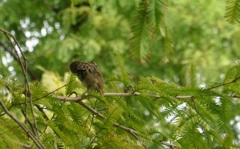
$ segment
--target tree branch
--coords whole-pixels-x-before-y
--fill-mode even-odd
[[[67,101],[74,102],[86,99],[82,96],[76,97],[68,97],[55,95],[51,95],[53,97],[58,99],[62,101]],[[139,96],[142,94],[138,92],[133,92],[135,93],[104,93],[104,95],[105,97],[110,96],[118,96],[122,97],[133,96]],[[184,95],[182,96],[175,96],[175,98],[180,99],[184,99],[188,98],[190,99],[194,97],[191,95]],[[161,96],[159,95],[147,95],[154,98],[161,98]],[[51,94],[47,94],[49,95]]]
[[[12,115],[8,110],[2,101],[3,100],[0,100],[0,104],[3,109],[8,116],[13,120],[26,132],[27,136],[29,136],[33,141],[38,148],[43,149],[44,149],[44,146],[36,136],[28,129],[26,125],[25,125]]]
[[[62,101],[65,101],[76,102],[83,106],[85,108],[92,113],[102,119],[106,119],[106,117],[102,114],[94,109],[88,105],[86,104],[82,101],[84,99],[81,97],[71,97],[55,96],[51,96],[58,99]],[[135,138],[136,136],[137,134],[138,136],[138,132],[136,132],[136,131],[132,129],[121,125],[117,123],[112,124],[116,127],[117,127],[132,134]]]
[[[207,90],[209,90],[223,86],[228,85],[234,83],[238,80],[240,79],[240,77],[236,77],[238,78],[234,78],[232,81],[225,83],[224,83],[214,86],[207,88]]]
[[[18,64],[21,65],[21,63],[17,57],[14,53],[15,52],[11,52],[13,51],[11,50],[1,41],[0,40],[0,44],[6,52],[7,52],[12,56],[15,61],[17,61]],[[37,80],[37,78],[33,73],[31,70],[27,69],[27,72],[30,76],[32,80]]]
[[[171,148],[173,148],[178,147],[176,145],[169,143],[168,142],[160,141],[160,143]]]
[[[25,57],[21,48],[18,42],[14,36],[10,33],[0,28],[0,31],[3,32],[8,39],[11,44],[13,48],[17,58],[19,62],[23,72],[25,83],[24,85],[25,89],[25,95],[29,94],[30,103],[30,107],[33,119],[33,131],[37,138],[39,137],[37,129],[37,125],[35,115],[33,109],[33,103],[32,96],[29,83],[27,77],[27,64],[26,57]],[[25,111],[24,115],[27,120],[28,120],[27,111],[27,107],[28,103],[27,100],[27,96],[25,96]],[[21,54],[23,60],[21,60],[20,55],[17,50],[16,47],[17,46]],[[15,46],[14,44],[15,42]]]
[[[84,98],[80,97],[66,97],[53,95],[51,96],[61,101],[77,102],[78,103],[89,111],[93,114],[97,116],[102,119],[106,119],[106,117],[102,114],[91,107],[85,103],[83,101]],[[137,140],[139,140],[138,135],[139,137],[139,133],[135,130],[128,127],[122,125],[115,122],[114,121],[113,126],[123,130],[129,133],[134,136]],[[134,93],[104,93],[104,96],[127,96],[140,95],[139,91]],[[175,145],[163,142],[162,143],[162,144],[168,146],[172,147],[175,146]],[[185,98],[190,98],[190,96],[182,96]],[[161,97],[157,95],[156,97],[159,97],[157,98]]]

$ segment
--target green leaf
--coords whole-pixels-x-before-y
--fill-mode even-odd
[[[190,81],[189,79],[190,83],[189,81],[190,86],[195,87],[196,87],[197,83],[196,74],[197,76],[196,71],[196,70],[194,66],[192,64],[189,72]]]
[[[165,9],[164,5],[164,1],[162,0],[151,0],[149,3],[149,16],[150,16],[149,18],[151,25],[155,27],[158,31],[160,28],[161,23],[163,20],[163,10]]]
[[[129,73],[126,68],[124,63],[123,62],[122,58],[121,58],[120,54],[116,54],[116,57],[117,65],[119,68],[121,72],[121,77],[120,75],[121,79],[121,82],[123,82],[125,86],[131,85],[130,84],[130,77]]]
[[[240,0],[228,0],[227,3],[225,17],[228,22],[233,24],[234,23],[240,23]]]
[[[105,119],[103,124],[103,128],[107,128],[107,129],[112,127],[113,123],[116,122],[117,122],[117,121],[120,117],[122,112],[123,112],[122,108],[120,107],[116,104],[113,104],[109,105],[109,114],[106,119]]]
[[[141,0],[137,8],[137,10],[135,14],[134,15],[132,26],[132,31],[133,35],[131,41],[131,51],[134,57],[138,59],[142,62],[145,61],[147,54],[148,49],[149,51],[149,44],[148,46],[149,38],[148,22],[149,18],[148,15],[149,11],[149,7],[147,3],[147,0]]]

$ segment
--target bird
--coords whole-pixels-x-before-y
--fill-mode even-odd
[[[95,62],[81,61],[73,61],[69,66],[70,69],[72,73],[76,75],[81,82],[87,87],[87,91],[95,91],[100,92],[101,95],[104,95],[104,80],[103,76],[98,67],[96,63]]]

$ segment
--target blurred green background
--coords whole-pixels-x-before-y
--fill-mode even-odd
[[[29,69],[32,73],[31,80],[40,80],[45,70],[57,73],[62,77],[67,70],[69,63],[73,60],[96,61],[101,69],[105,77],[111,76],[117,69],[115,54],[120,54],[127,69],[135,81],[140,76],[154,76],[173,81],[181,85],[185,85],[188,81],[188,71],[191,65],[195,66],[198,73],[198,81],[203,86],[218,82],[223,78],[222,74],[226,68],[237,63],[240,55],[239,44],[239,25],[232,25],[228,23],[224,17],[226,6],[226,1],[212,0],[208,1],[170,0],[159,9],[164,9],[163,14],[158,15],[163,26],[159,26],[161,33],[153,32],[150,39],[146,39],[147,45],[140,55],[144,58],[134,57],[135,53],[131,52],[137,45],[131,44],[131,40],[133,36],[131,31],[134,24],[134,17],[139,0],[130,1],[126,0],[104,1],[105,0],[87,1],[33,1],[27,0],[23,1],[11,0],[4,0],[0,2],[0,19],[2,28],[12,33],[18,40],[28,60]],[[13,75],[20,75],[17,63],[6,50],[11,49],[10,45],[5,36],[1,34],[0,54],[2,63],[0,63],[0,76],[5,77]]]

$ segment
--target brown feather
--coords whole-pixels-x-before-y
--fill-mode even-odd
[[[69,67],[70,67],[71,72],[75,74],[79,79],[87,88],[89,90],[95,90],[99,92],[103,95],[104,93],[104,79],[102,74],[98,68],[97,64],[94,62],[89,62],[75,61],[71,63]]]

